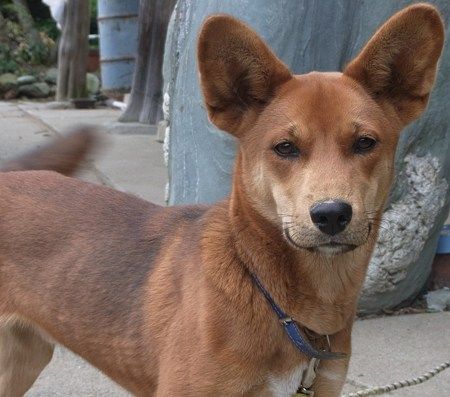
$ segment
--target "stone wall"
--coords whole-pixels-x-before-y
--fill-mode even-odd
[[[212,203],[228,194],[235,148],[233,138],[219,131],[208,122],[199,89],[196,60],[196,39],[201,22],[208,15],[219,12],[229,13],[247,22],[266,40],[280,58],[297,74],[313,71],[342,70],[343,66],[355,56],[379,25],[395,12],[413,2],[402,0],[363,0],[356,2],[352,0],[226,0],[184,0],[178,2],[169,27],[164,66],[165,90],[165,115],[169,126],[165,146],[169,169],[168,200],[170,204],[191,203]],[[449,31],[436,86],[426,113],[403,133],[396,159],[397,178],[383,222],[379,242],[370,266],[360,305],[361,311],[374,312],[382,308],[393,307],[416,296],[424,285],[428,276],[440,229],[448,213],[450,170],[450,60]],[[450,1],[436,0],[430,2],[437,5],[443,14],[447,27],[450,17]]]

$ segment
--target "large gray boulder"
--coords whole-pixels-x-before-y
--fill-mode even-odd
[[[23,75],[18,78],[17,81],[20,87],[21,86],[32,84],[37,82],[37,78],[35,76],[31,75]]]
[[[100,91],[100,87],[101,85],[100,80],[95,74],[91,73],[87,73],[86,78],[86,88],[89,95],[93,96],[99,93]]]
[[[412,2],[384,0],[373,1],[333,0],[310,1],[268,0],[183,0],[178,3],[169,27],[164,67],[165,88],[164,111],[168,123],[165,146],[169,170],[168,200],[170,204],[191,203],[210,203],[220,199],[229,193],[235,146],[233,138],[219,131],[208,122],[199,89],[196,60],[196,41],[200,24],[208,14],[223,12],[234,15],[250,24],[270,45],[278,56],[296,73],[342,70],[343,66],[355,56],[381,23],[394,13]],[[417,296],[428,278],[440,230],[448,212],[449,202],[450,160],[450,112],[448,106],[450,87],[450,60],[449,31],[436,85],[428,109],[421,119],[406,129],[401,138],[396,161],[397,177],[384,218],[378,244],[370,265],[360,304],[361,312],[375,312],[381,309],[394,307]],[[447,25],[450,18],[450,3],[446,0],[430,1],[439,7]]]
[[[58,69],[56,68],[49,68],[45,73],[44,79],[46,83],[47,83],[50,85],[56,85],[57,83],[58,73]]]
[[[44,82],[35,82],[37,83],[30,84],[26,84],[19,87],[19,95],[23,95],[29,98],[47,98],[50,94],[50,88],[48,84]]]

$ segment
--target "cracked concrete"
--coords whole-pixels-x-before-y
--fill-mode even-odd
[[[450,326],[450,312],[432,313],[386,317],[357,321],[354,326],[353,337],[353,352],[345,393],[374,386],[381,386],[395,382],[419,376],[446,361],[450,360],[450,334],[448,330]],[[424,396],[443,397],[448,396],[450,388],[450,369],[447,370],[423,384],[399,390],[388,394],[397,397],[420,397]]]

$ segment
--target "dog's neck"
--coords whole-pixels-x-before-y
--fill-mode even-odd
[[[370,255],[373,249],[374,242],[370,242],[354,251],[344,254],[329,256],[292,248],[286,241],[279,226],[274,224],[261,215],[248,198],[239,175],[236,172],[230,198],[227,203],[228,207],[228,238],[232,243],[234,255],[248,272],[254,272],[284,311],[295,318],[303,325],[319,333],[335,333],[353,315],[360,289],[364,279]],[[250,276],[247,281],[251,283]]]

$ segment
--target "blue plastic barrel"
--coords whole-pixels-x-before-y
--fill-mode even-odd
[[[444,225],[443,229],[442,229],[440,237],[438,242],[437,253],[440,254],[450,254],[450,224],[448,225]]]
[[[102,89],[105,94],[111,96],[118,96],[124,93],[130,92],[131,88],[136,58],[138,38],[138,20],[139,0],[98,0],[98,18],[99,36]]]

